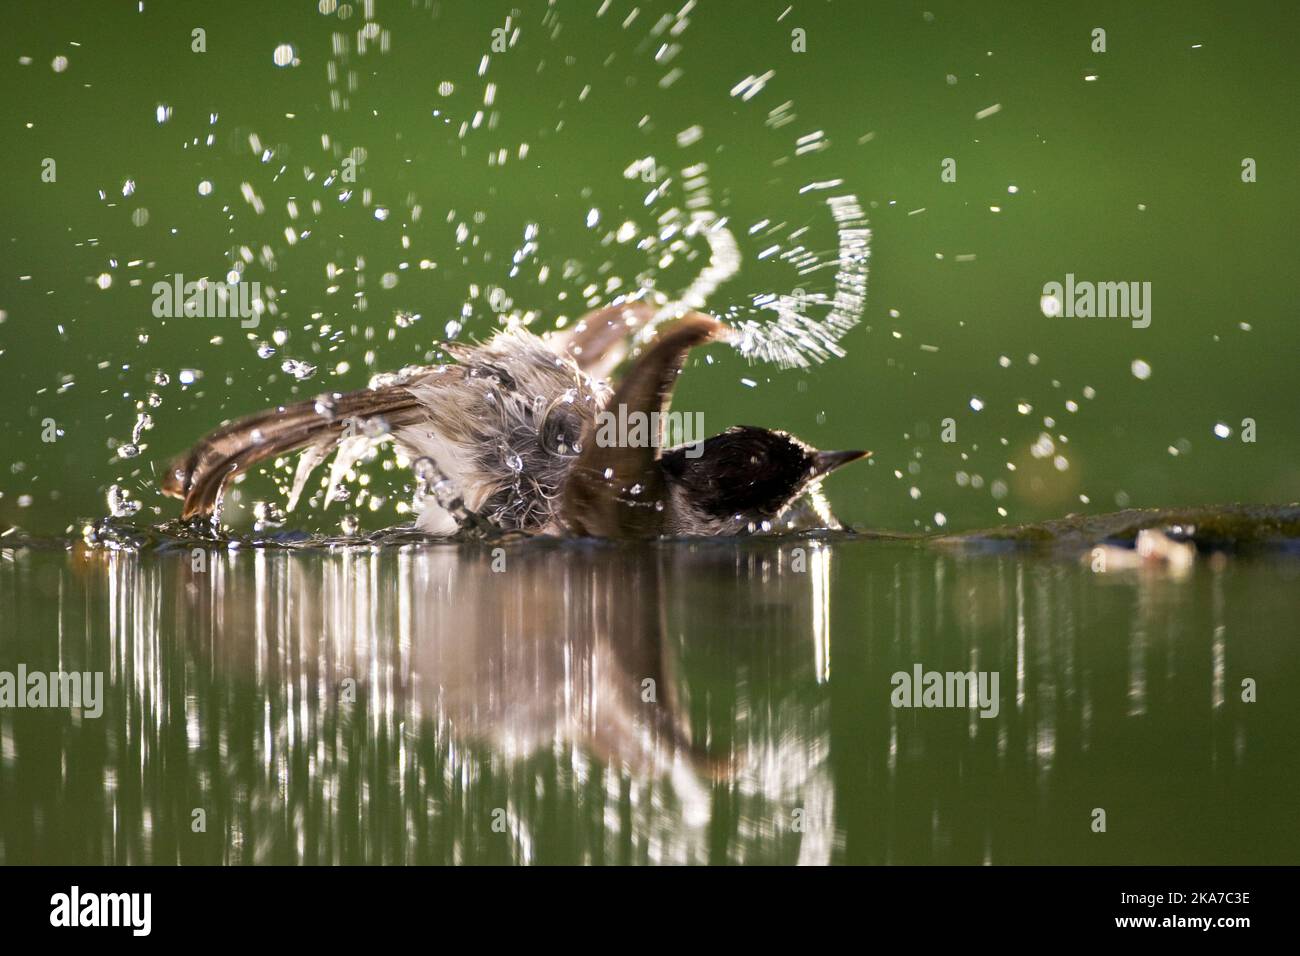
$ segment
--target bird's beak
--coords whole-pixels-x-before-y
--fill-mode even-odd
[[[851,451],[819,451],[814,454],[812,470],[815,476],[822,476],[850,462],[871,456],[872,452],[861,450]]]

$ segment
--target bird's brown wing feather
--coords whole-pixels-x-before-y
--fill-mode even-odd
[[[343,436],[349,422],[356,423],[381,416],[392,427],[418,418],[420,405],[404,386],[391,385],[339,395],[333,399],[333,410],[326,415],[319,414],[314,400],[273,408],[238,419],[209,433],[189,451],[171,462],[161,482],[164,493],[183,500],[182,518],[206,517],[211,514],[220,498],[223,486],[228,479],[264,459],[318,443],[335,441]]]
[[[565,484],[562,514],[568,527],[576,533],[604,537],[652,537],[659,533],[664,517],[661,507],[666,491],[658,462],[663,436],[652,446],[636,447],[599,445],[596,427],[590,427],[583,440],[583,448]],[[665,326],[620,382],[606,409],[616,415],[624,405],[628,415],[639,413],[646,415],[666,410],[688,350],[718,337],[725,327],[719,321],[694,311]]]
[[[564,356],[572,359],[583,372],[597,379],[608,379],[627,355],[628,347],[633,336],[652,322],[657,310],[650,302],[638,301],[614,305],[589,312],[576,322],[571,330],[553,333],[550,338],[551,347]]]

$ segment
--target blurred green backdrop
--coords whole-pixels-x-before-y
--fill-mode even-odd
[[[876,458],[829,481],[832,503],[847,521],[883,528],[965,528],[1123,506],[1295,501],[1300,478],[1295,365],[1299,336],[1290,281],[1297,234],[1297,7],[1284,4],[822,3],[447,2],[403,0],[204,4],[90,0],[6,5],[0,39],[0,111],[9,175],[0,193],[0,392],[4,429],[0,522],[48,535],[106,511],[105,490],[116,482],[142,503],[148,521],[176,514],[154,490],[156,469],[221,419],[325,391],[363,387],[372,373],[427,359],[436,340],[486,336],[503,310],[533,313],[537,330],[648,284],[673,297],[699,275],[709,252],[702,241],[642,243],[700,203],[727,219],[742,255],[740,272],[709,295],[708,308],[732,318],[755,317],[754,296],[834,292],[836,235],[825,196],[856,195],[873,227],[866,312],[841,343],[848,355],[805,370],[750,363],[724,345],[694,359],[678,391],[678,407],[703,411],[709,432],[739,421],[786,428],[822,447],[872,447]],[[152,284],[173,277],[223,279],[233,267],[267,291],[268,311],[254,330],[222,318],[154,318]],[[1039,306],[1043,284],[1070,274],[1086,280],[1152,282],[1150,328],[1115,319],[1046,318]],[[359,504],[365,528],[395,522],[404,478],[380,468]],[[800,275],[787,259],[765,255],[767,222],[817,256],[821,267]],[[244,523],[251,500],[276,493],[264,475],[244,484],[230,519]],[[649,155],[659,173],[654,187],[624,172]],[[282,367],[288,358],[317,368],[301,382]],[[336,176],[348,156],[360,159],[355,184]],[[294,517],[301,527],[337,522],[332,513]],[[752,97],[732,91],[748,77],[767,78]],[[1256,421],[1257,441],[1240,441],[1242,419]],[[1243,159],[1256,161],[1257,182],[1242,182]],[[956,160],[956,182],[941,181],[944,159]],[[957,441],[941,441],[943,419],[954,419]],[[138,429],[139,456],[120,456]],[[834,191],[800,189],[839,179]]]

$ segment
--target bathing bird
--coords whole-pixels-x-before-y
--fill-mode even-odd
[[[292,511],[311,472],[334,452],[326,505],[338,481],[373,444],[390,439],[410,462],[417,479],[418,530],[444,536],[471,529],[618,538],[742,534],[773,527],[832,470],[870,454],[865,451],[819,451],[784,431],[741,425],[686,445],[664,448],[664,424],[676,381],[691,349],[728,336],[728,326],[695,310],[657,323],[658,310],[645,301],[617,304],[588,314],[570,330],[539,336],[518,324],[501,329],[483,343],[442,345],[452,362],[377,376],[368,388],[275,407],[220,426],[170,463],[162,479],[163,492],[182,501],[182,519],[207,519],[218,513],[225,483],[262,460],[302,450],[288,501]],[[626,419],[640,416],[658,427],[610,438],[598,423],[615,409]],[[621,376],[614,376],[636,339],[640,347]]]

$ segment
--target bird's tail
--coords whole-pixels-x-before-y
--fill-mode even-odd
[[[319,463],[332,448],[345,438],[377,432],[374,426],[381,421],[391,428],[419,419],[420,402],[402,385],[389,385],[343,394],[328,394],[296,404],[275,407],[228,423],[205,436],[189,451],[170,462],[161,483],[164,494],[183,500],[182,519],[209,516],[218,504],[225,481],[264,459],[312,446],[313,464]]]

